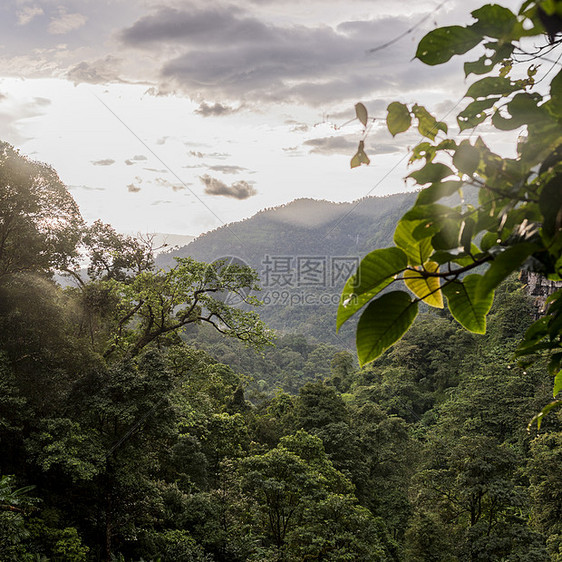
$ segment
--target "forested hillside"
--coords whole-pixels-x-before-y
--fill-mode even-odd
[[[161,267],[173,267],[175,258],[189,256],[202,261],[211,262],[224,257],[238,260],[251,266],[259,273],[262,290],[258,296],[264,303],[259,315],[272,327],[284,333],[306,333],[307,337],[336,346],[352,347],[354,343],[354,329],[352,325],[345,327],[337,337],[333,329],[339,296],[348,277],[354,271],[363,255],[371,248],[383,247],[391,242],[396,222],[415,199],[415,193],[404,193],[383,197],[368,197],[352,203],[336,203],[306,199],[300,199],[283,206],[265,210],[244,221],[227,225],[202,235],[185,247],[159,256],[156,262]]]
[[[271,334],[251,310],[257,274],[239,264],[209,266],[184,257],[168,272],[155,267],[150,249],[101,223],[85,225],[74,203],[52,168],[23,159],[8,144],[1,145],[3,246],[0,261],[0,560],[107,561],[296,561],[559,560],[562,552],[558,485],[562,426],[555,414],[548,417],[539,434],[526,431],[527,422],[548,396],[550,382],[541,363],[524,371],[511,360],[516,343],[532,320],[533,306],[516,279],[500,286],[485,337],[467,333],[444,311],[423,314],[404,339],[374,362],[359,370],[349,351],[296,334]],[[75,286],[63,288],[53,280],[53,272],[64,272],[75,279]],[[88,277],[81,277],[77,251],[89,257]],[[225,294],[237,295],[246,308],[229,306]]]

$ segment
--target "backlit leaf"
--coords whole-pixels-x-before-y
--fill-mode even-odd
[[[387,126],[390,133],[394,136],[397,134],[408,130],[411,125],[411,115],[409,109],[404,104],[397,102],[392,102],[387,109]]]
[[[480,275],[474,274],[465,277],[462,281],[458,280],[443,286],[442,291],[447,298],[449,309],[453,317],[464,327],[468,330],[475,333],[484,334],[486,330],[486,316],[490,309],[493,301],[493,291],[481,296],[478,295],[478,287],[481,277]]]
[[[359,321],[357,329],[357,349],[360,366],[372,361],[378,357],[388,348],[401,338],[411,325],[418,312],[418,302],[411,299],[410,295],[403,291],[394,291],[385,294],[370,303],[363,313]]]
[[[504,251],[497,255],[480,281],[478,289],[478,295],[483,299],[514,271],[518,270],[525,260],[534,252],[538,249],[534,243],[524,242],[508,248]]]
[[[443,308],[443,299],[440,287],[440,278],[431,276],[427,277],[420,271],[406,270],[403,275],[405,284],[410,291],[430,306],[438,308]],[[429,261],[424,264],[423,269],[434,274],[439,271],[439,264]]]
[[[413,233],[417,226],[425,221],[415,220],[400,220],[396,228],[394,235],[394,241],[396,245],[404,251],[407,256],[410,265],[420,265],[426,262],[433,250],[430,239],[426,238],[418,240],[414,237]]]
[[[406,254],[398,248],[377,249],[367,255],[361,262],[356,273],[349,278],[343,289],[337,313],[337,331],[341,325],[394,280],[394,277],[400,273],[406,268],[408,263]]]
[[[355,106],[356,116],[359,121],[366,127],[367,126],[368,118],[368,113],[366,107],[361,103],[357,103]]]
[[[448,61],[452,56],[465,53],[480,43],[482,39],[482,35],[469,27],[455,26],[450,26],[433,30],[423,37],[418,46],[416,53],[416,57],[426,64],[431,65],[441,64]]]

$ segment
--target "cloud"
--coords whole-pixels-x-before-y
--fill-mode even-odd
[[[34,97],[32,102],[36,105],[45,107],[51,105],[52,103],[50,99],[42,97]]]
[[[88,191],[106,191],[106,188],[100,187],[95,187],[84,185],[67,185],[68,188],[72,190],[76,189],[80,189]]]
[[[220,172],[224,174],[237,174],[241,172],[246,171],[247,169],[239,166],[231,165],[215,165],[207,167],[213,171]]]
[[[209,195],[219,196],[223,196],[240,200],[244,200],[257,194],[257,190],[247,182],[242,180],[233,183],[229,186],[225,183],[208,175],[204,175],[199,178],[205,186],[204,192]]]
[[[48,27],[48,33],[55,35],[61,35],[80,28],[84,26],[87,20],[87,17],[79,13],[68,13],[61,7],[57,16],[53,16]]]
[[[131,158],[124,161],[127,166],[131,166],[137,163],[137,162],[149,160],[146,156],[142,155],[136,155]]]
[[[202,102],[199,106],[194,112],[205,117],[214,116],[220,116],[232,114],[238,112],[241,108],[234,108],[224,104],[217,102],[211,105],[207,104],[206,102]]]
[[[142,190],[141,189],[141,188],[133,183],[129,184],[127,186],[128,191],[132,193],[136,193]]]
[[[188,154],[197,158],[212,158],[216,159],[223,160],[229,157],[230,155],[231,154],[225,153],[214,152],[212,153],[204,153],[200,151],[196,151],[190,150]]]
[[[89,62],[81,62],[70,69],[67,73],[67,78],[76,84],[81,83],[102,84],[112,82],[122,82],[120,75],[120,68],[122,61],[118,58],[108,54],[106,57]]]
[[[377,44],[390,40],[411,27],[414,19],[403,16],[386,16],[364,21],[351,21],[332,27],[326,25],[308,26],[301,25],[283,26],[264,21],[241,8],[229,6],[181,9],[161,6],[122,31],[119,36],[124,45],[149,52],[154,57],[158,52],[161,59],[159,80],[186,92],[193,97],[203,96],[221,100],[212,105],[203,102],[198,111],[204,115],[219,115],[227,100],[302,102],[311,104],[340,101],[369,94],[376,90],[395,90],[408,82],[408,76],[402,75],[403,67],[392,63],[399,60],[407,65],[414,52],[411,41],[400,41],[382,55],[367,55],[368,50]],[[412,68],[408,69],[409,79],[412,80]]]
[[[107,159],[103,159],[95,161],[91,161],[92,165],[97,166],[109,166],[114,165],[116,161],[112,159],[108,158]]]
[[[308,124],[304,123],[300,123],[294,120],[287,120],[286,119],[285,124],[292,125],[291,129],[291,132],[308,132],[309,128]]]
[[[303,144],[308,147],[312,147],[310,151],[312,153],[328,155],[341,154],[352,155],[357,146],[358,142],[355,137],[334,136],[336,137],[325,137],[307,140]]]
[[[181,191],[185,189],[190,184],[175,184],[164,178],[159,177],[155,179],[155,183],[160,186],[170,188],[175,192]]]
[[[43,9],[39,5],[35,4],[33,5],[25,6],[20,9],[16,13],[18,20],[18,25],[25,25],[31,22],[35,18],[44,14]]]

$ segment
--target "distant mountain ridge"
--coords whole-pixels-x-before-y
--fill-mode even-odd
[[[258,271],[263,289],[259,296],[265,304],[260,311],[261,317],[273,328],[283,333],[301,333],[315,340],[345,347],[353,346],[354,333],[353,321],[335,336],[335,318],[339,296],[346,280],[364,255],[373,250],[391,245],[396,223],[414,202],[417,193],[400,193],[383,197],[367,197],[351,203],[335,203],[323,200],[299,199],[285,205],[266,209],[245,220],[223,226],[199,236],[186,246],[158,256],[156,262],[159,267],[173,267],[176,257],[192,257],[198,261],[211,262],[220,258],[232,257],[242,261]]]
[[[174,262],[173,258],[190,256],[195,259],[208,262],[226,256],[236,256],[258,270],[265,255],[323,255],[362,256],[372,249],[392,244],[392,237],[397,220],[412,205],[417,193],[401,193],[383,197],[370,196],[353,202],[337,203],[306,198],[297,199],[285,205],[265,209],[247,219],[222,226],[199,236],[187,245],[159,256],[158,263],[162,266],[171,266]]]

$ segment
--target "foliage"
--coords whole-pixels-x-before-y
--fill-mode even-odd
[[[0,277],[11,274],[26,271],[45,272],[53,268],[61,270],[74,263],[83,224],[77,205],[53,169],[47,165],[32,161],[22,156],[11,146],[4,142],[0,142]]]
[[[562,73],[555,62],[539,81],[536,62],[560,44],[554,37],[560,28],[547,28],[551,45],[540,46],[526,63],[519,61],[526,52],[526,38],[538,38],[545,33],[544,16],[560,17],[560,2],[525,1],[517,14],[499,5],[486,5],[471,13],[476,22],[467,26],[453,26],[432,30],[420,42],[415,56],[425,64],[436,65],[479,47],[480,58],[464,64],[466,76],[476,75],[478,79],[470,85],[465,95],[468,101],[456,117],[460,131],[487,124],[497,131],[515,131],[516,157],[506,158],[492,151],[482,136],[460,141],[448,135],[448,127],[420,106],[393,102],[388,107],[387,126],[392,135],[396,135],[416,126],[423,139],[412,151],[410,163],[421,163],[421,167],[409,175],[421,189],[415,203],[396,225],[393,248],[374,250],[363,259],[356,274],[346,283],[338,313],[338,327],[367,304],[357,327],[357,349],[361,365],[372,361],[404,335],[417,315],[420,301],[439,309],[446,301],[452,316],[466,329],[475,333],[484,333],[495,290],[502,281],[519,269],[536,272],[554,281],[562,280],[562,234],[560,186],[562,175],[562,106],[561,101]],[[525,358],[538,353],[550,353],[549,372],[556,378],[562,365],[560,319],[562,295],[560,291],[550,297],[546,316],[530,327],[518,350],[518,355]],[[469,204],[462,193],[474,189],[477,193],[477,204]],[[456,194],[461,203],[449,204],[447,198]],[[555,396],[562,385],[555,382]],[[395,285],[403,280],[406,290]]]

